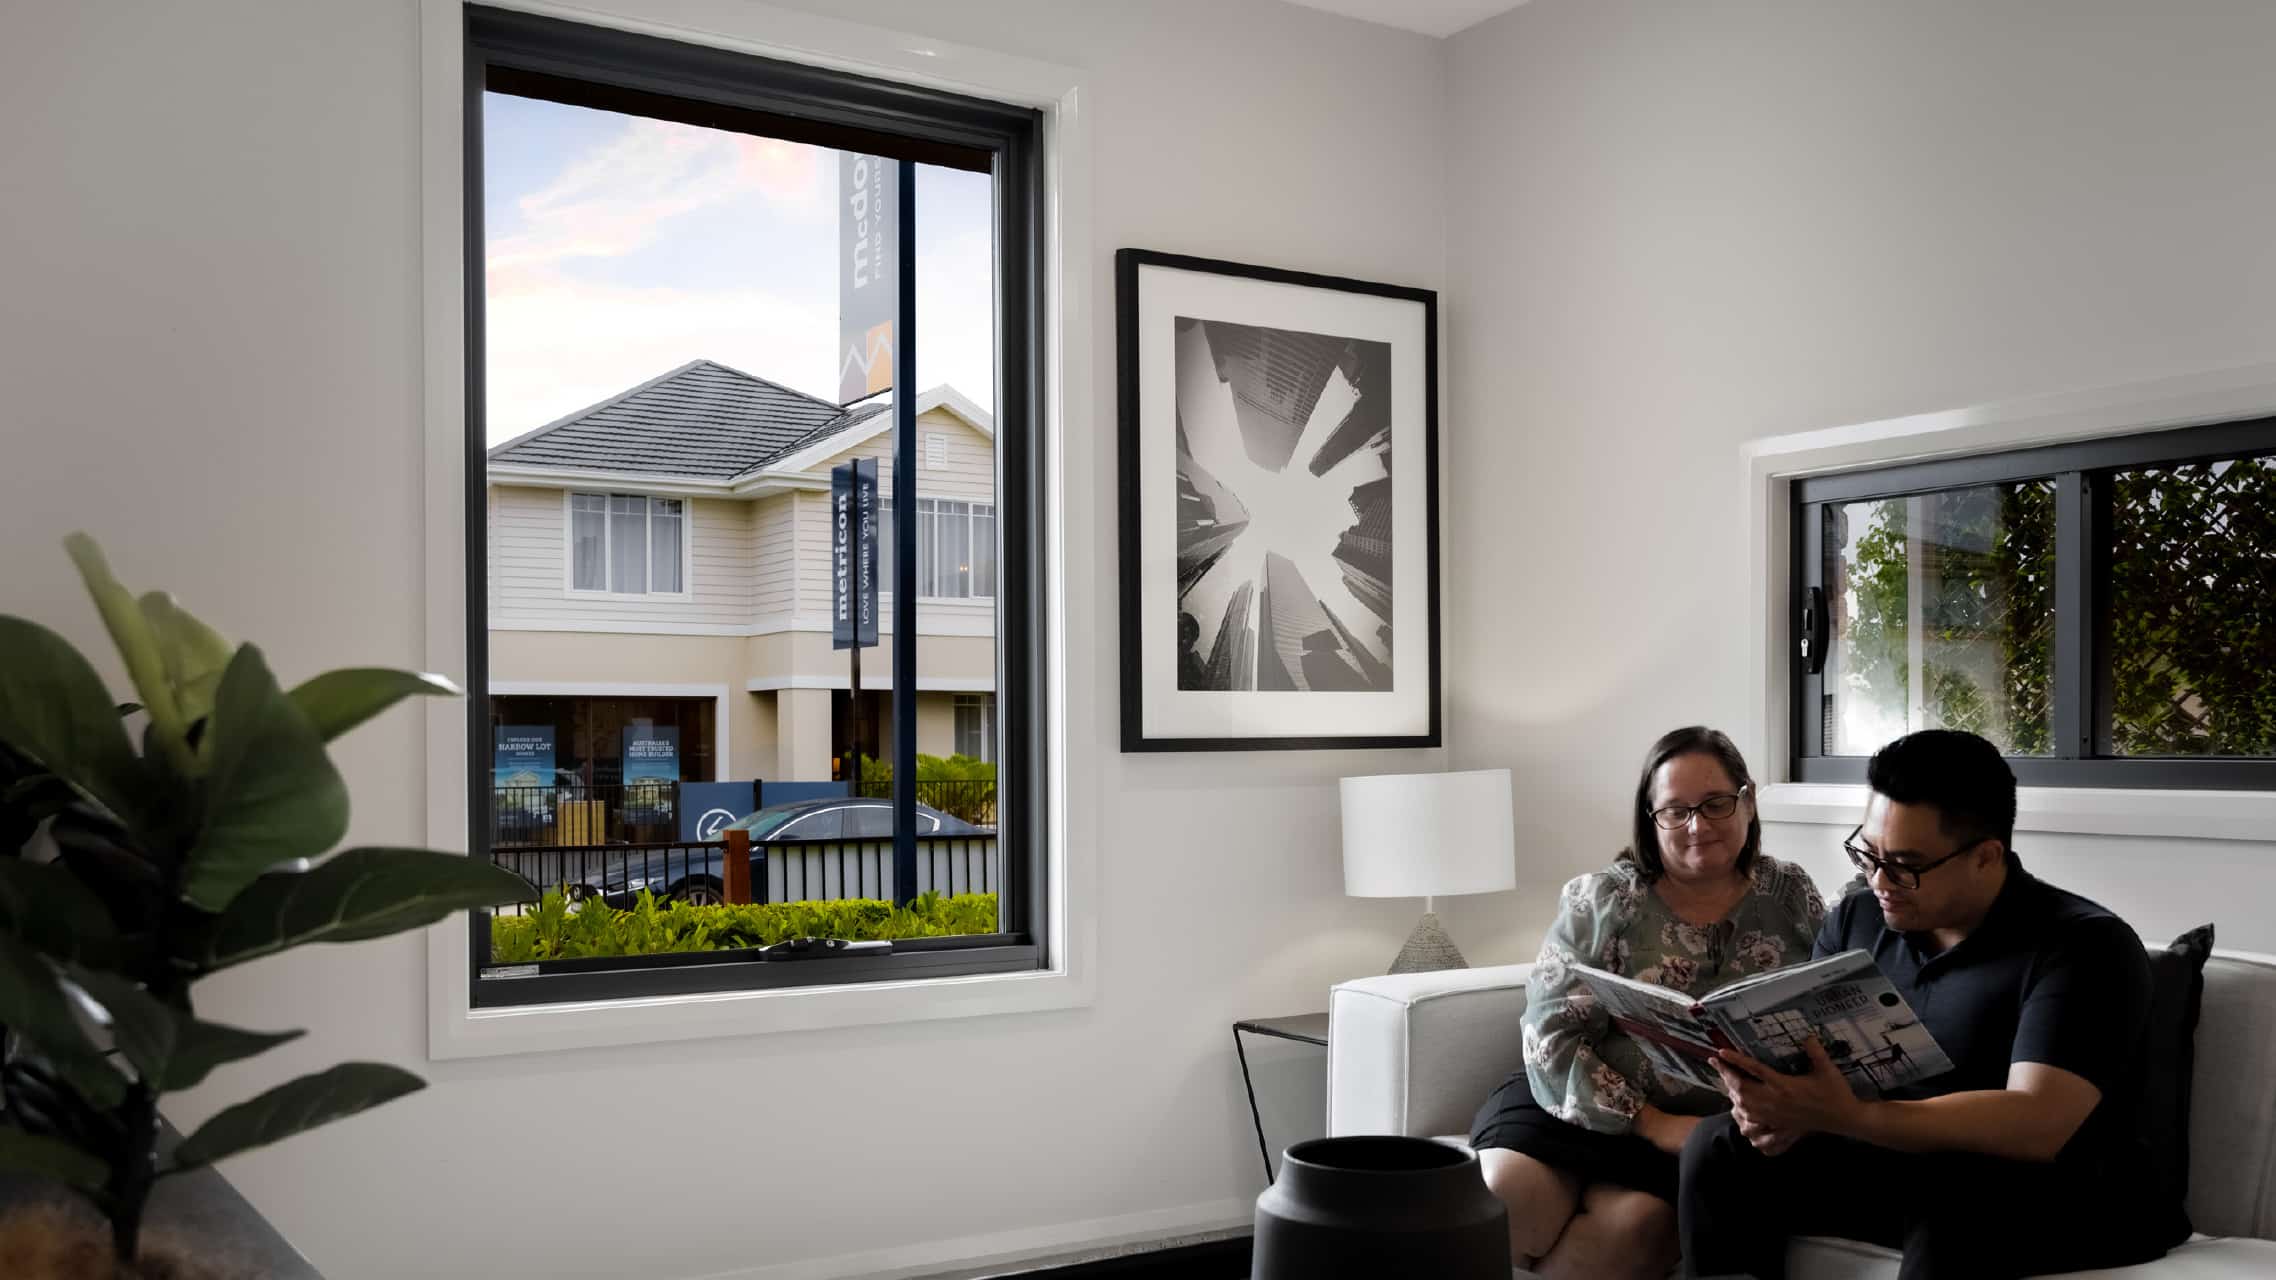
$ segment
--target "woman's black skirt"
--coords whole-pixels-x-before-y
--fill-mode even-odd
[[[1469,1142],[1474,1149],[1498,1148],[1517,1151],[1578,1178],[1584,1184],[1603,1182],[1643,1191],[1674,1205],[1678,1194],[1679,1160],[1638,1135],[1599,1133],[1565,1121],[1543,1109],[1534,1098],[1526,1073],[1519,1071],[1490,1094],[1474,1119]]]

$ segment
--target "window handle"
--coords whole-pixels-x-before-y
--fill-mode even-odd
[[[1806,673],[1812,675],[1822,674],[1828,642],[1828,620],[1823,589],[1814,585],[1808,589],[1802,616],[1802,636],[1799,649]]]

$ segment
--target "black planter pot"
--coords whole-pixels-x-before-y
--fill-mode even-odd
[[[1424,1138],[1353,1135],[1297,1143],[1285,1152],[1278,1181],[1257,1199],[1253,1280],[1375,1280],[1390,1276],[1428,1276],[1435,1280],[1507,1280],[1512,1266],[1505,1207],[1484,1185],[1476,1157],[1466,1150]]]

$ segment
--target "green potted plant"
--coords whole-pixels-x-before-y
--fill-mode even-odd
[[[0,1169],[45,1177],[81,1192],[106,1218],[122,1275],[133,1270],[144,1208],[154,1183],[421,1089],[421,1079],[387,1063],[347,1063],[287,1082],[216,1114],[167,1153],[160,1150],[159,1098],[302,1034],[226,1027],[197,1017],[192,988],[210,974],[307,944],[370,939],[429,924],[459,910],[532,898],[531,886],[513,873],[460,855],[410,848],[333,848],[347,833],[349,796],[324,744],[409,696],[457,694],[441,677],[374,668],[335,670],[283,689],[254,644],[233,645],[160,592],[134,597],[114,579],[96,543],[78,534],[65,541],[134,685],[135,702],[117,703],[87,660],[52,630],[0,614],[0,1022],[8,1041],[0,1054]]]

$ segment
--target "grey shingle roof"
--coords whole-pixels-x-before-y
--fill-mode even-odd
[[[850,410],[708,360],[698,359],[489,450],[492,463],[679,476],[726,481],[758,468],[882,411],[882,405],[866,404]]]

